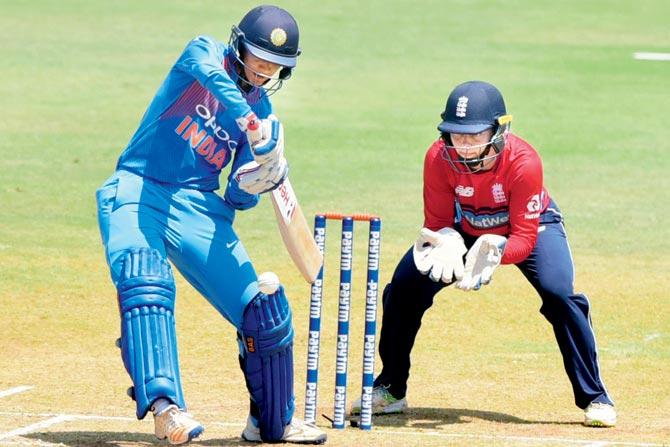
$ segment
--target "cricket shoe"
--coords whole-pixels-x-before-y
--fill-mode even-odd
[[[327,438],[327,434],[313,424],[307,423],[293,416],[290,424],[285,427],[284,433],[280,441],[283,442],[301,444],[324,444]],[[247,420],[247,424],[241,435],[243,440],[251,442],[262,442],[259,426],[258,428],[250,415]]]
[[[393,396],[388,390],[387,386],[380,385],[373,388],[372,395],[372,414],[378,415],[383,414],[391,414],[404,412],[408,405],[406,398],[398,399]],[[353,415],[359,415],[361,412],[361,399],[359,398],[352,403],[350,414]]]
[[[585,410],[584,414],[585,414],[583,425],[590,427],[613,427],[616,425],[617,415],[614,406],[610,404],[597,402],[592,402]]]
[[[154,415],[155,429],[155,434],[158,439],[166,439],[171,444],[176,445],[186,443],[199,436],[203,433],[204,427],[198,422],[187,412],[179,409],[176,405],[171,405],[157,415]]]

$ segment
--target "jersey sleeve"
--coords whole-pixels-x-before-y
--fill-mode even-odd
[[[245,210],[253,207],[257,205],[259,201],[259,194],[250,194],[241,189],[238,182],[235,178],[235,173],[239,167],[246,163],[254,160],[253,155],[245,138],[244,141],[235,152],[224,195],[224,199],[234,208],[238,210]]]
[[[535,155],[522,161],[512,174],[511,180],[509,209],[510,221],[510,234],[501,260],[501,264],[516,264],[526,259],[534,248],[537,238],[540,212],[542,207],[543,175],[542,165],[539,156]]]
[[[199,36],[189,42],[175,65],[176,68],[194,77],[199,83],[213,94],[219,102],[226,106],[228,112],[234,119],[248,115],[251,109],[234,82],[227,73],[223,66],[220,53],[217,49],[220,44],[206,36]]]
[[[424,227],[434,230],[438,230],[447,227],[453,228],[454,224],[454,205],[455,197],[453,188],[450,185],[444,167],[444,161],[441,155],[441,147],[438,141],[431,146],[426,155],[424,161],[424,169],[423,174],[424,180],[423,189],[424,211]]]

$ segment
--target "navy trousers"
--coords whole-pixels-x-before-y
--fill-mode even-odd
[[[563,363],[573,389],[576,405],[583,410],[592,402],[613,403],[600,377],[596,344],[591,322],[589,301],[585,295],[573,292],[574,266],[560,212],[552,201],[552,206],[542,214],[536,246],[527,259],[516,265],[542,298],[541,313],[551,324],[563,358]],[[387,386],[395,398],[405,397],[410,368],[410,354],[424,313],[433,303],[434,296],[448,284],[441,282],[434,282],[426,275],[422,275],[415,267],[411,247],[398,264],[391,281],[385,288],[383,294],[383,314],[379,348],[383,369],[375,381],[375,386]],[[463,234],[467,247],[471,246],[476,238]]]

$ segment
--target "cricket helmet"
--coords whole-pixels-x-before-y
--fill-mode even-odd
[[[505,140],[510,127],[512,116],[507,114],[505,103],[502,95],[498,89],[491,84],[481,81],[470,81],[457,85],[448,97],[445,109],[441,115],[442,121],[437,127],[445,144],[444,157],[457,173],[472,173],[481,170],[485,161],[493,159],[499,156],[505,145]],[[491,139],[485,144],[481,145],[479,153],[475,156],[466,158],[460,155],[457,147],[452,144],[451,133],[464,134],[478,134],[490,129],[494,130]],[[473,150],[478,147],[474,146],[467,149]]]
[[[301,52],[299,45],[299,31],[297,23],[289,12],[276,6],[268,5],[261,5],[250,10],[242,19],[238,25],[232,27],[230,42],[240,61],[242,57],[242,52],[247,51],[258,58],[283,66],[278,77],[283,80],[290,78],[291,70],[296,66],[297,58]]]

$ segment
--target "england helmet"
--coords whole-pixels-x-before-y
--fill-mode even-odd
[[[454,170],[459,173],[471,173],[480,171],[489,160],[493,160],[498,157],[504,148],[506,137],[511,125],[512,116],[507,114],[505,103],[500,91],[494,85],[481,81],[470,81],[461,84],[454,88],[447,100],[445,110],[441,115],[442,121],[437,127],[440,132],[445,145],[443,156],[451,165]],[[492,135],[489,141],[479,146],[457,147],[452,144],[451,134],[477,134],[492,129]],[[467,158],[459,154],[459,151],[477,152],[475,156]]]

